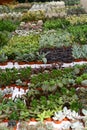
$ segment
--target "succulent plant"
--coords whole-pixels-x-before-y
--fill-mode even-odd
[[[55,120],[59,120],[60,121],[64,119],[65,117],[71,120],[77,120],[75,119],[79,120],[77,119],[82,119],[82,118],[79,114],[74,111],[70,110],[72,109],[67,109],[67,107],[64,107],[62,111],[55,112],[53,119]]]
[[[36,125],[36,130],[53,130],[53,125],[51,124],[45,124],[41,122],[38,122]]]
[[[0,55],[0,62],[4,62],[7,61],[8,57],[3,53],[1,54]]]
[[[87,80],[83,80],[81,83],[82,86],[87,86]]]
[[[39,42],[41,48],[45,47],[43,48],[47,47],[45,48],[50,47],[56,47],[67,46],[71,45],[72,41],[71,42],[70,34],[67,32],[65,31],[61,32],[63,31],[58,31],[58,32],[54,30],[50,30],[45,32],[41,35]]]
[[[81,58],[81,48],[78,44],[74,44],[72,48],[72,54],[75,59],[77,59]]]
[[[10,120],[8,123],[8,127],[15,126],[16,126],[16,121],[14,120]]]

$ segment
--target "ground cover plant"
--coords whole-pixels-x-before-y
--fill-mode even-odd
[[[81,66],[77,65],[73,67],[62,68],[62,62],[71,62],[75,60],[73,59],[87,58],[87,47],[86,43],[87,41],[86,37],[87,20],[86,15],[80,16],[80,20],[77,16],[69,16],[62,18],[55,18],[51,19],[45,18],[44,11],[39,11],[33,12],[26,10],[24,6],[14,6],[13,10],[17,9],[23,11],[24,11],[22,16],[20,12],[22,20],[19,27],[19,23],[14,24],[14,22],[9,20],[4,20],[0,21],[0,50],[0,62],[4,62],[8,60],[21,61],[27,62],[34,61],[44,61],[44,63],[51,62],[57,62],[59,66],[56,64],[52,64],[52,66],[36,68],[31,69],[30,67],[26,68],[16,69],[15,68],[2,70],[0,68],[0,120],[9,119],[8,126],[15,126],[16,121],[28,121],[32,118],[34,118],[42,123],[45,119],[50,117],[54,120],[55,119],[60,120],[61,116],[57,115],[61,112],[62,114],[65,109],[70,109],[69,112],[73,110],[74,116],[70,119],[76,118],[78,114],[76,112],[82,115],[82,110],[83,108],[87,110],[87,95],[86,97],[87,91],[87,65],[83,65]],[[21,95],[17,95],[16,97],[11,99],[6,97],[6,95],[12,94],[10,87],[14,87],[14,86],[20,89],[24,88],[23,89],[27,88],[26,94]],[[26,29],[25,31],[29,30],[27,23],[31,29],[32,33],[28,33],[27,35],[23,36],[16,34],[16,29],[21,30]],[[29,129],[33,129],[33,128],[37,130],[42,129],[49,129],[45,124],[43,128],[41,124],[38,124],[35,128],[31,125]],[[39,22],[37,21],[42,19],[44,21],[38,21],[41,22],[41,26],[40,31],[36,30],[35,34],[33,33],[34,29],[32,29],[38,25],[34,24]],[[77,15],[82,12],[81,8],[76,6],[76,10],[71,9],[71,12],[66,12],[73,14],[74,11]],[[23,23],[26,26],[23,29]],[[70,5],[75,3],[74,0]],[[30,5],[26,7],[30,9]],[[30,26],[30,21],[32,22],[31,27]],[[17,13],[14,13],[13,17]],[[28,129],[27,125],[25,129]],[[66,117],[70,118],[69,115]],[[14,63],[13,61],[13,65],[15,65]],[[2,89],[7,88],[4,90]]]
[[[86,72],[87,68],[87,65],[85,65],[79,66],[77,65],[72,68],[62,68],[57,70],[55,69],[47,72],[39,73],[40,70],[39,69],[37,76],[36,74],[34,75],[35,70],[31,70],[33,71],[31,72],[30,68],[24,69],[24,70],[15,70],[16,74],[15,72],[14,75],[10,74],[10,76],[14,77],[18,74],[17,73],[19,74],[17,78],[19,78],[22,80],[24,80],[29,78],[29,82],[30,80],[31,84],[29,84],[29,91],[24,95],[13,100],[5,98],[4,97],[3,93],[0,92],[0,113],[1,111],[0,118],[1,120],[7,118],[10,120],[26,120],[32,118],[32,117],[35,118],[40,121],[44,121],[45,118],[49,117],[53,117],[54,113],[55,112],[59,111],[66,106],[66,107],[76,111],[80,113],[80,110],[83,108],[87,108],[86,102],[87,100],[83,103],[83,98],[81,97],[84,97],[86,93],[86,88],[76,90],[75,88],[79,86],[79,87],[83,85],[82,83],[86,78],[87,76]],[[12,70],[7,70],[7,72],[2,72],[3,75],[9,71],[11,71],[12,74]],[[79,77],[81,77],[81,82],[77,82],[79,81]],[[22,72],[22,71],[24,72],[24,76]],[[87,81],[85,81],[86,83],[87,86]],[[5,79],[7,78],[5,77],[4,77]],[[22,78],[23,75],[23,79]],[[15,107],[15,111],[14,109]],[[9,116],[8,114],[9,112]]]
[[[79,16],[81,14],[86,14],[86,12],[84,8],[80,5],[75,6],[77,5],[73,6],[68,6],[66,10],[67,11],[67,15],[78,15]]]
[[[1,49],[1,54],[3,51],[4,54],[8,56],[9,59],[14,59],[19,57],[20,61],[22,56],[22,55],[27,54],[35,53],[38,49],[38,40],[39,36],[37,35],[32,35],[28,36],[24,37],[26,36],[19,36],[21,37],[16,36],[12,37],[6,46],[3,47],[3,49]]]
[[[75,0],[77,1],[71,0],[62,0],[64,1],[66,5],[70,6],[71,5],[78,5],[80,2],[80,0]]]
[[[72,62],[77,57],[78,59],[78,56],[76,56],[76,50],[74,45],[73,44],[73,43],[78,44],[76,43],[82,44],[86,44],[86,15],[82,16],[81,14],[81,21],[80,22],[78,16],[69,16],[64,18],[50,19],[45,20],[42,28],[41,36],[40,34],[36,35],[30,34],[32,35],[26,33],[26,37],[24,36],[13,36],[14,34],[18,35],[14,32],[9,35],[8,36],[7,32],[1,32],[1,42],[2,48],[0,49],[1,61],[5,61],[3,59],[3,55],[7,57],[7,58],[4,59],[12,60],[29,62],[30,61],[39,61],[37,60],[46,61],[43,63],[50,62],[60,61],[63,62]],[[5,20],[2,20],[1,25],[1,29],[6,31],[6,30],[10,31],[14,31],[18,25],[18,24],[13,25],[14,22],[7,20],[7,22],[3,21]],[[84,51],[84,48],[87,46],[81,46],[82,50],[83,50],[81,53],[81,58],[79,55],[79,59],[80,58],[86,59],[86,51]],[[51,31],[52,29],[56,31]],[[26,16],[24,13],[24,17]],[[33,17],[32,20],[34,20]],[[26,24],[25,24],[26,26],[28,25]],[[9,26],[9,27],[6,26],[10,25]],[[29,40],[30,38],[31,40],[31,41]],[[55,52],[56,49],[56,54]],[[31,16],[30,14],[29,16]],[[5,22],[5,24],[3,23]],[[5,35],[6,33],[6,37]],[[53,48],[54,46],[54,50]],[[38,16],[39,18],[39,15]],[[75,26],[72,26],[73,25]],[[47,31],[44,31],[45,30]],[[28,36],[29,35],[31,36]],[[32,44],[29,44],[30,43]],[[58,55],[60,56],[57,56]]]
[[[74,41],[80,44],[86,44],[87,39],[86,41],[87,34],[86,33],[87,31],[86,30],[87,28],[85,23],[84,25],[72,26],[68,28],[69,32],[72,34],[73,38],[73,43]]]
[[[15,23],[10,20],[0,20],[0,31],[6,31],[11,32],[15,30],[16,30],[17,26],[18,28],[18,23],[16,21]]]
[[[66,17],[67,20],[73,25],[82,25],[87,23],[87,14],[82,14],[78,16],[76,15],[71,15]]]
[[[32,68],[26,68],[18,70],[14,68],[12,69],[7,69],[4,71],[0,70],[1,71],[0,76],[1,77],[0,80],[0,87],[4,86],[4,87],[8,85],[16,83],[16,80],[21,79],[19,80],[25,81],[27,78],[27,80],[30,79],[31,69]]]
[[[62,19],[49,19],[44,22],[44,29],[50,29],[48,30],[52,29],[65,28],[68,26],[69,26],[70,22],[64,18],[60,18]]]
[[[5,31],[0,31],[0,48],[5,45],[6,45],[10,38],[11,38],[11,34],[9,32]]]
[[[45,16],[45,12],[42,10],[38,10],[36,11],[28,11],[26,14],[25,12],[23,16],[22,17],[22,21],[32,21],[45,20],[46,19]]]

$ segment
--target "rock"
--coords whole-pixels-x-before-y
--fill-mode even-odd
[[[87,80],[83,80],[81,83],[82,86],[87,86]]]

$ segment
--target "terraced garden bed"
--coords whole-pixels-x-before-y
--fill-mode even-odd
[[[80,14],[82,10],[78,11],[79,15],[68,15],[69,7],[65,15],[65,7],[64,2],[47,2],[49,3],[34,4],[32,3],[26,6],[25,4],[1,6],[0,22],[0,123],[0,130],[48,130],[87,130],[87,24],[87,14]],[[61,13],[57,7],[60,3]],[[17,9],[17,11],[13,12]],[[76,61],[81,60],[78,62]]]

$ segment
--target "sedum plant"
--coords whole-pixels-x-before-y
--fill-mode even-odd
[[[0,62],[4,62],[8,60],[8,57],[3,53],[1,54],[0,55]]]
[[[86,58],[87,60],[87,45],[82,45],[81,50],[81,52],[82,58]]]
[[[78,44],[74,44],[72,48],[72,56],[76,59],[82,58],[81,57],[81,48]]]
[[[43,119],[50,118],[52,116],[54,111],[49,110],[45,111],[45,109],[43,112],[37,115],[37,120],[41,121],[42,122],[45,120]]]
[[[12,10],[16,12],[21,12],[19,11],[23,12],[26,11],[30,9],[32,5],[32,3],[28,3],[27,5],[27,3],[23,3],[19,4],[17,2],[17,4],[13,6]]]
[[[45,12],[42,10],[39,10],[35,11],[28,11],[27,13],[23,13],[25,14],[22,16],[22,21],[31,21],[44,20],[45,18]]]
[[[17,129],[22,130],[53,130],[54,127],[53,126],[51,123],[47,124],[46,124],[42,122],[38,122],[34,125],[30,125],[27,123],[23,121],[21,123],[20,121],[19,128]]]
[[[18,37],[20,36],[15,36],[11,38],[7,45],[4,46],[0,52],[1,55],[2,52],[10,58],[8,59],[14,59],[16,58],[14,57],[19,58],[15,56],[18,55],[20,60],[23,56],[26,57],[26,54],[33,53],[37,51],[39,47],[38,41],[39,37],[39,35],[30,35],[28,36],[22,36]]]
[[[45,47],[43,48],[51,47],[57,47],[66,46],[70,46],[72,42],[70,37],[71,37],[69,33],[65,31],[58,31],[58,32],[54,30],[50,30],[50,31],[45,32],[40,36],[39,45],[40,43],[40,48],[41,48]]]
[[[41,122],[38,122],[36,125],[36,130],[53,130],[54,128],[52,124],[45,124]]]
[[[6,31],[0,31],[0,47],[1,47],[5,45],[7,45],[7,44],[11,37],[10,33]]]
[[[72,54],[75,59],[83,58],[87,59],[87,45],[83,45],[81,46],[78,44],[74,44],[72,47]]]
[[[53,29],[64,28],[68,26],[69,26],[70,22],[66,19],[62,18],[60,19],[52,19],[45,21],[44,25],[44,29]]]
[[[0,31],[6,31],[11,32],[15,30],[16,30],[17,26],[18,26],[16,22],[16,24],[14,23],[10,20],[0,20]]]
[[[86,14],[86,12],[84,8],[80,5],[75,6],[77,5],[73,6],[70,7],[69,5],[69,8],[67,8],[67,15],[75,15]]]
[[[70,26],[68,29],[69,33],[71,33],[73,42],[75,42],[81,44],[82,44],[82,45],[87,43],[87,25],[85,24],[81,25]]]
[[[66,3],[64,4],[70,6],[74,5],[78,5],[80,2],[80,0],[74,0],[76,1],[72,0],[62,0]]]
[[[71,15],[66,17],[66,18],[72,25],[76,25],[83,24],[87,23],[87,14],[82,14],[78,16],[76,15]]]

